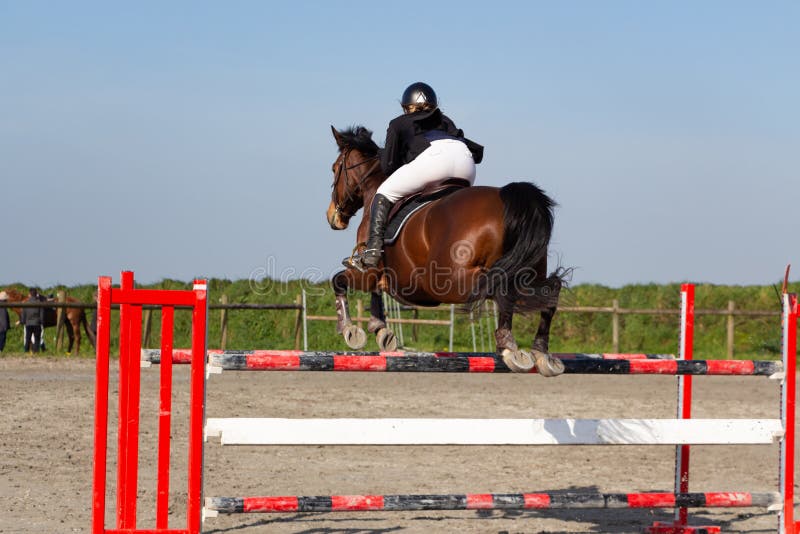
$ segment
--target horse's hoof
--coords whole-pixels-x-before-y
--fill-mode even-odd
[[[564,363],[559,359],[554,357],[547,353],[533,349],[533,357],[535,361],[535,365],[538,372],[541,376],[548,377],[553,377],[564,373],[565,369]]]
[[[502,358],[507,367],[513,372],[523,373],[531,371],[535,364],[533,357],[527,351],[519,350],[503,349],[502,354]]]
[[[356,325],[351,324],[345,327],[343,331],[343,336],[348,347],[354,350],[360,350],[366,345],[367,337],[364,330]]]
[[[390,330],[385,327],[379,329],[376,334],[376,340],[380,350],[383,351],[396,351],[398,346],[398,342],[397,338],[394,333]]]

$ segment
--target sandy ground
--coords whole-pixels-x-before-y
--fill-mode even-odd
[[[205,492],[207,496],[284,495],[572,491],[607,492],[672,491],[675,447],[226,447],[210,442],[206,448]],[[225,373],[211,378],[207,396],[208,417],[577,417],[582,418],[675,417],[675,377],[621,376],[563,376],[552,380],[536,376],[331,373]],[[94,362],[89,360],[6,359],[0,361],[0,533],[55,533],[88,532],[90,524],[94,389]],[[636,532],[654,520],[671,520],[671,510],[567,510],[522,512],[476,511],[381,513],[350,513],[222,516],[206,521],[205,532],[246,534],[261,532],[321,533],[455,532],[556,533]],[[693,447],[691,491],[776,491],[778,447],[774,446]],[[778,417],[778,384],[763,377],[699,377],[695,379],[695,417]],[[153,527],[155,416],[159,367],[142,370],[143,382],[139,528]],[[180,527],[185,511],[185,435],[187,427],[188,369],[176,369],[173,469],[172,486],[175,492],[172,527]],[[692,523],[721,525],[724,532],[776,532],[778,516],[760,509],[693,510]],[[113,527],[114,469],[110,461],[107,525]],[[112,395],[116,394],[116,366],[112,367]]]

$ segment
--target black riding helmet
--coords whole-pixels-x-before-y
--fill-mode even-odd
[[[427,84],[422,82],[416,82],[406,88],[403,94],[401,104],[404,107],[414,104],[429,104],[434,107],[438,106],[437,98],[433,88]]]

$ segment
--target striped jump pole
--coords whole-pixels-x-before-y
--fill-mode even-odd
[[[396,357],[440,357],[481,358],[492,357],[497,354],[490,352],[445,352],[403,351],[372,352],[364,351],[312,351],[290,350],[257,349],[253,350],[207,350],[208,357],[223,361],[228,357],[243,356],[254,359],[263,358],[336,358],[342,356],[373,356]],[[675,360],[675,355],[668,354],[621,353],[555,353],[551,355],[564,361],[571,360],[643,360],[647,359],[658,360]],[[142,363],[161,363],[161,349],[141,349]],[[184,364],[190,362],[191,353],[189,349],[172,349],[172,363],[177,364]]]
[[[219,497],[205,498],[206,517],[219,514],[308,512],[397,511],[441,510],[526,510],[559,509],[627,509],[688,507],[711,508],[757,507],[768,509],[780,504],[780,493],[715,492],[709,493],[534,493],[484,494],[404,495],[286,496],[262,497]]]
[[[468,373],[507,373],[511,372],[500,357],[493,353],[353,353],[265,350],[252,351],[208,351],[208,364],[210,369],[241,371],[331,371],[354,372],[423,372]],[[598,374],[631,375],[657,374],[668,375],[727,375],[780,377],[783,369],[783,363],[776,361],[726,360],[676,360],[657,355],[560,354],[556,356],[563,360],[566,374]],[[145,363],[158,363],[161,359],[159,349],[142,349],[142,358]],[[173,362],[183,360],[183,354],[173,352]],[[529,373],[536,374],[535,367]]]

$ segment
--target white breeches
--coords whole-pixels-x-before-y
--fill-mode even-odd
[[[463,142],[453,139],[443,139],[431,141],[431,146],[421,153],[412,161],[399,168],[379,186],[377,193],[382,195],[392,202],[420,191],[426,187],[453,178],[459,178],[467,180],[472,184],[476,175],[476,167],[471,153]]]

